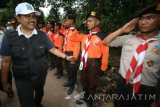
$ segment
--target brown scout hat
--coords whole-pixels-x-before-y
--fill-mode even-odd
[[[144,8],[137,12],[137,15],[136,13],[135,17],[139,17],[145,14],[151,13],[160,14],[160,2],[159,2],[152,4]]]

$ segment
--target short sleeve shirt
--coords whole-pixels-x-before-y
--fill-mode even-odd
[[[160,78],[160,55],[158,55],[152,51],[155,46],[160,45],[160,31],[158,34],[154,36],[157,40],[153,42],[148,43],[148,47],[146,51],[146,53],[144,57],[143,68],[142,73],[141,84],[149,86],[156,86],[157,83]],[[134,35],[126,35],[118,37],[110,43],[110,46],[114,46],[119,47],[117,46],[122,46],[122,50],[120,64],[120,69],[119,71],[123,78],[125,78],[127,70],[129,69],[131,60],[132,60],[133,55],[137,48],[142,42],[143,44],[143,40],[138,37]],[[130,83],[132,83],[134,73],[133,73],[130,80]]]

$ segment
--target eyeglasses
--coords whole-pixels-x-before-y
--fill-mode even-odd
[[[37,19],[37,16],[35,15],[28,14],[26,15],[21,15],[19,16],[23,16],[27,19]]]

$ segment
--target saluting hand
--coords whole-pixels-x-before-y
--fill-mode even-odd
[[[87,24],[87,20],[86,19],[83,23],[83,24]]]
[[[134,29],[136,24],[138,23],[139,19],[140,18],[136,18],[132,20],[123,26],[122,29],[124,33],[128,33]]]

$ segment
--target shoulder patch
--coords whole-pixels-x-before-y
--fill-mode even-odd
[[[98,32],[96,35],[100,38],[101,38],[102,41],[106,36],[101,32]]]

